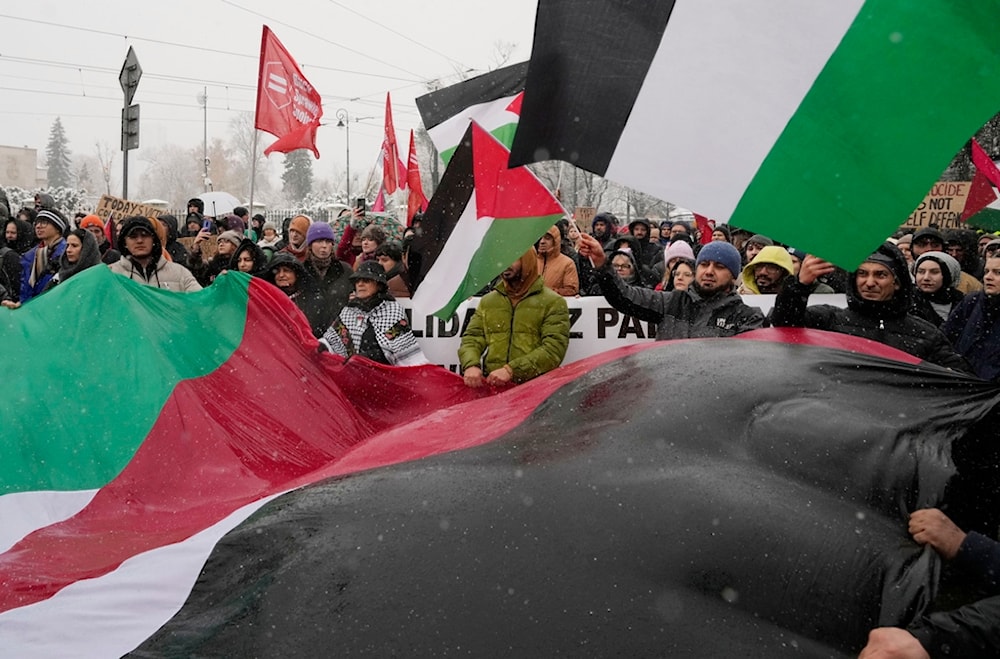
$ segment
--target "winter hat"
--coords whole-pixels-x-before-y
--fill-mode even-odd
[[[309,245],[318,240],[328,240],[336,242],[334,231],[327,222],[316,222],[309,227],[306,236],[306,244]]]
[[[755,234],[746,241],[746,244],[754,243],[762,246],[763,247],[769,246],[773,246],[774,244],[773,240],[761,234]]]
[[[924,227],[919,230],[913,235],[912,242],[915,243],[925,238],[931,238],[940,243],[943,247],[945,243],[944,235],[937,229],[930,227]]]
[[[117,240],[117,248],[120,253],[127,256],[131,253],[127,250],[126,239],[132,232],[138,229],[144,230],[153,236],[154,244],[154,260],[158,260],[162,251],[162,245],[153,223],[149,218],[141,216],[130,216],[123,221]]]
[[[916,260],[914,268],[914,273],[918,269],[921,263],[926,260],[931,260],[937,262],[941,269],[943,276],[943,288],[947,289],[953,287],[959,282],[961,275],[961,267],[958,261],[948,254],[936,251],[922,253]]]
[[[218,242],[228,241],[238,248],[242,241],[242,236],[239,232],[232,230],[228,230],[218,236]]]
[[[64,217],[57,211],[47,208],[43,208],[38,211],[35,220],[36,223],[42,221],[50,223],[58,229],[60,233],[65,234],[68,228],[68,223],[65,217]]]
[[[289,226],[289,230],[293,229],[300,233],[304,236],[307,235],[309,228],[312,223],[311,219],[307,216],[303,215],[297,215],[291,219]]]
[[[806,258],[807,254],[803,251],[792,247],[788,247],[787,252],[792,256],[799,259],[800,262]]]
[[[240,216],[233,214],[228,214],[226,217],[226,222],[227,230],[235,231],[241,234],[245,231],[246,227],[244,221]]]
[[[908,233],[899,237],[896,242],[897,246],[903,244],[912,244],[913,237],[913,233]]]
[[[371,280],[376,282],[381,285],[386,285],[387,282],[384,269],[380,263],[376,261],[365,261],[348,277],[352,282],[360,279]]]
[[[741,272],[742,260],[738,251],[732,244],[720,241],[713,241],[702,246],[696,260],[696,266],[701,264],[702,262],[711,261],[719,263],[725,266],[732,274],[734,278],[738,278]]]
[[[266,221],[263,225],[262,230],[266,231],[267,229],[271,229],[277,232],[278,229],[276,223],[272,221]]]
[[[786,271],[788,275],[793,275],[793,264],[788,250],[777,246],[766,246],[743,268],[742,275],[742,279],[745,286],[752,291],[758,292],[754,272],[755,266],[764,263],[774,264]]]
[[[104,224],[100,217],[94,214],[90,214],[81,219],[79,224],[79,228],[84,229],[93,226],[99,227],[102,229],[104,228]]]
[[[725,224],[717,224],[713,229],[713,233],[717,231],[721,232],[726,238],[726,242],[731,241],[731,232],[729,226]]]
[[[694,259],[694,255],[692,247],[686,242],[682,240],[677,240],[669,244],[664,251],[664,263],[667,264],[673,259],[678,258]]]

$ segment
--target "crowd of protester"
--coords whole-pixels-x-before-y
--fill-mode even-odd
[[[543,286],[563,297],[600,295],[625,314],[656,323],[658,340],[706,336],[726,336],[768,325],[813,327],[850,333],[879,341],[928,360],[992,380],[1000,380],[1000,341],[995,330],[1000,322],[1000,235],[963,229],[898,231],[853,274],[759,234],[720,224],[704,240],[696,224],[680,220],[651,221],[642,217],[624,224],[612,213],[599,211],[586,228],[565,217],[549,229],[534,245],[535,268]],[[149,285],[180,291],[199,290],[227,270],[244,272],[274,284],[300,306],[316,338],[329,337],[345,305],[357,299],[358,272],[383,275],[360,281],[377,283],[374,299],[386,300],[409,297],[419,282],[419,255],[409,248],[421,219],[419,214],[398,242],[356,209],[345,209],[338,219],[339,235],[327,222],[314,222],[306,214],[286,218],[280,226],[241,207],[221,217],[206,217],[201,199],[191,199],[183,223],[171,215],[128,218],[110,230],[96,214],[66,218],[49,194],[39,193],[33,207],[12,211],[0,195],[0,215],[5,221],[4,243],[0,251],[0,303],[15,309],[89,267],[105,264],[114,272]],[[848,307],[808,306],[810,295],[845,293]],[[754,294],[776,294],[774,308],[766,317],[753,303]],[[503,282],[500,277],[480,292],[484,295]]]
[[[656,340],[730,336],[766,326],[814,328],[850,334],[882,343],[946,368],[1000,383],[1000,234],[928,227],[896,233],[849,273],[822,259],[758,234],[721,224],[703,241],[696,225],[675,219],[658,223],[639,218],[623,226],[612,213],[599,212],[586,232],[570,217],[559,221],[487,288],[462,337],[458,355],[465,383],[471,387],[517,385],[559,366],[566,354],[570,324],[566,297],[601,295],[620,312],[656,324]],[[130,217],[110,228],[95,214],[67,218],[48,194],[37,194],[34,206],[13,211],[0,193],[0,214],[5,230],[0,255],[0,304],[15,310],[89,268],[103,267],[143,284],[176,291],[198,291],[231,269],[272,283],[301,309],[321,347],[349,359],[357,355],[386,364],[404,366],[428,363],[396,298],[409,297],[420,283],[420,254],[410,248],[422,220],[419,214],[397,242],[355,208],[342,212],[339,237],[331,225],[302,215],[286,218],[280,227],[239,207],[223,217],[206,217],[200,199],[191,199],[183,224],[173,216]],[[931,545],[950,560],[987,547],[994,566],[1000,555],[1000,544],[962,532],[938,511],[915,513],[910,529],[917,541]],[[878,644],[901,644],[915,651],[932,642],[926,630],[874,630],[867,653]],[[809,304],[814,294],[844,293],[847,305]],[[774,294],[774,306],[766,316],[754,303],[755,295]]]

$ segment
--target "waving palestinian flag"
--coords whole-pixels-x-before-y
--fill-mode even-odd
[[[483,74],[417,98],[416,103],[424,125],[444,162],[449,162],[471,122],[477,123],[508,148],[513,144],[528,67],[528,62],[522,62]]]
[[[826,258],[850,270],[904,222],[964,143],[1000,108],[1000,43],[993,28],[1000,20],[1000,0],[957,2],[950,0],[762,0],[659,0],[637,4],[613,0],[540,0],[522,113],[512,150],[512,166],[557,158],[719,221],[750,229]]]
[[[462,301],[476,293],[517,259],[557,221],[565,215],[565,209],[527,167],[507,169],[508,149],[474,122],[468,128],[425,212],[420,236],[414,241],[414,250],[421,254],[421,281],[412,299],[416,308],[447,319]]]

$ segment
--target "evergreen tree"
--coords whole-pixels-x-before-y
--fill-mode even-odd
[[[286,154],[284,162],[284,171],[282,175],[283,191],[288,198],[294,202],[300,201],[310,194],[313,186],[312,157],[311,152],[303,148]]]
[[[70,152],[68,146],[68,140],[61,122],[61,118],[57,117],[52,126],[48,143],[46,149],[47,171],[49,187],[71,187],[73,183],[73,174],[71,170]]]

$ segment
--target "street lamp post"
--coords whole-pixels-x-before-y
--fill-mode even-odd
[[[346,131],[346,147],[345,151],[346,157],[346,202],[348,206],[351,203],[350,186],[350,118],[347,110],[342,108],[337,110],[335,115],[338,120],[337,127],[343,127]]]

